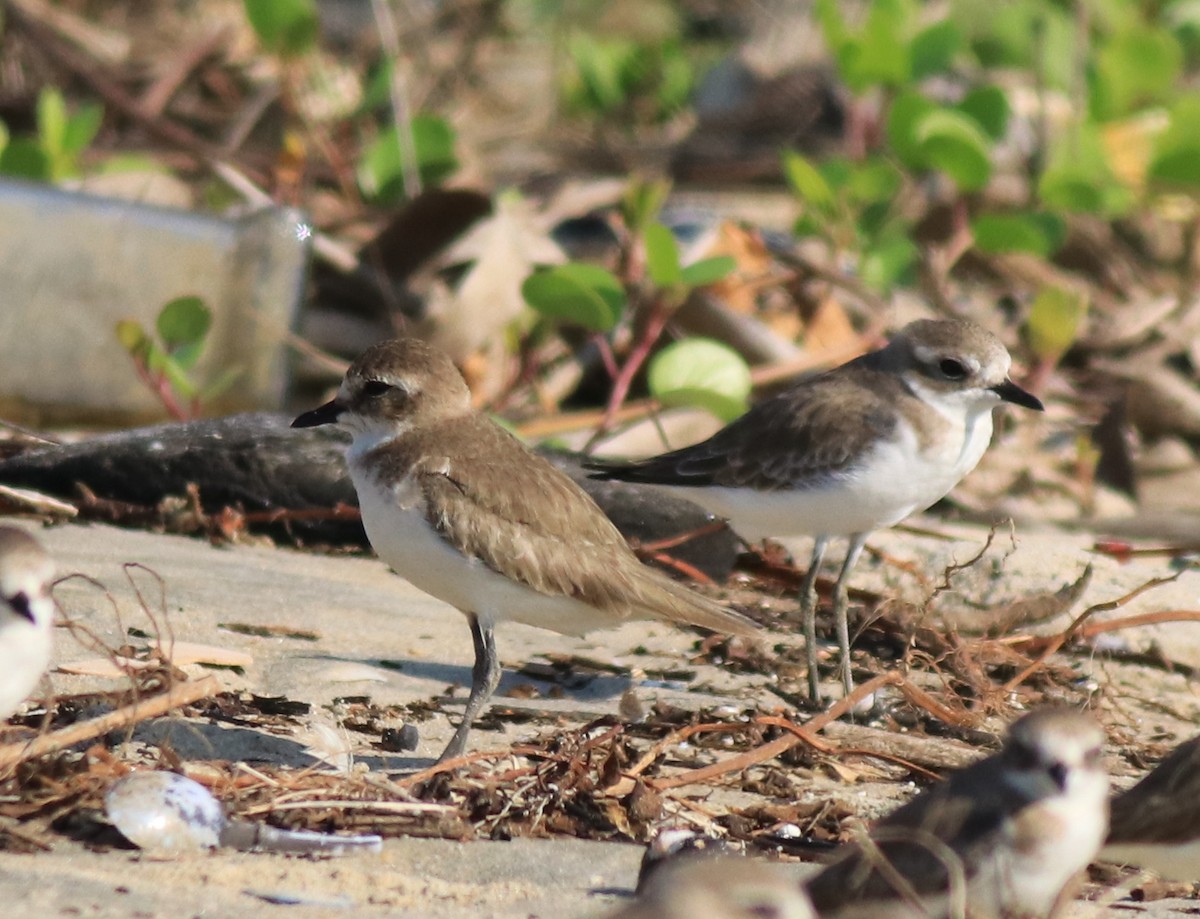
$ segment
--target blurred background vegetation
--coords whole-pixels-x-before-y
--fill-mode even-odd
[[[0,34],[0,174],[221,214],[273,202],[301,207],[311,220],[315,264],[299,329],[299,385],[327,386],[346,357],[397,330],[422,334],[452,353],[480,400],[528,434],[592,446],[669,406],[698,406],[724,421],[742,411],[755,390],[862,351],[904,321],[928,314],[972,316],[1004,334],[1026,369],[1022,381],[1051,401],[1057,459],[1039,480],[1076,509],[1094,509],[1096,482],[1131,497],[1144,470],[1192,468],[1200,424],[1197,230],[1200,226],[1200,3],[1103,0],[716,2],[712,0],[242,0],[144,0],[8,0]],[[209,323],[204,302],[182,297],[165,305],[156,330],[123,324],[112,339],[176,418],[194,415],[237,377],[197,380],[191,373]]]

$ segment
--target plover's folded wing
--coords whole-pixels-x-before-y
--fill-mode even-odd
[[[805,381],[754,406],[745,414],[703,442],[643,460],[625,463],[598,461],[586,463],[594,478],[663,485],[733,487],[767,491],[818,486],[830,478],[849,473],[864,459],[874,441],[891,438],[898,420],[892,400],[906,396],[896,378],[878,373],[877,387],[846,385],[846,377],[832,373]],[[855,423],[847,428],[846,417],[854,418]]]
[[[476,559],[502,575],[546,595],[571,597],[617,618],[655,618],[700,626],[729,634],[753,634],[758,628],[749,620],[692,591],[639,561],[617,529],[585,492],[549,462],[530,451],[504,431],[482,418],[467,435],[476,448],[470,469],[456,467],[448,456],[428,454],[412,466],[425,502],[426,517],[438,534],[462,554]],[[533,516],[519,496],[540,492],[539,513]],[[598,619],[596,627],[610,624]]]

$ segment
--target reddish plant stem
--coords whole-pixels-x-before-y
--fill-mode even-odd
[[[613,388],[602,421],[585,448],[585,452],[592,447],[599,438],[610,430],[614,422],[616,414],[626,400],[634,378],[648,358],[653,347],[661,335],[670,317],[670,313],[661,299],[656,299],[649,309],[646,322],[625,361],[613,382]]]

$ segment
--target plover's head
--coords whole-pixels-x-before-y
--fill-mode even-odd
[[[407,338],[382,342],[369,348],[349,367],[335,399],[296,418],[291,425],[298,428],[337,423],[357,436],[380,437],[394,436],[417,425],[439,421],[465,414],[471,410],[470,393],[461,375],[447,356],[419,339]]]
[[[30,623],[36,626],[49,626],[53,618],[53,605],[50,594],[50,585],[54,575],[53,566],[49,556],[35,539],[23,530],[13,527],[0,527],[0,624],[7,625],[15,621]]]
[[[1030,802],[1056,796],[1078,797],[1083,800],[1094,800],[1098,806],[1107,799],[1108,779],[1102,760],[1103,732],[1095,719],[1068,708],[1050,707],[1027,714],[1011,726],[1001,755],[1008,767],[1008,782]]]
[[[993,334],[973,323],[963,320],[919,320],[908,325],[877,355],[881,366],[900,374],[911,389],[927,401],[945,405],[961,405],[968,409],[989,409],[1002,400],[1040,411],[1044,408],[1038,398],[1018,386],[1008,378],[1011,358],[1006,348]]]

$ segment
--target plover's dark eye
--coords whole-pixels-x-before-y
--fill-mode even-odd
[[[362,387],[362,393],[368,397],[374,398],[383,395],[393,388],[390,384],[379,380],[367,380]]]
[[[967,376],[967,369],[962,362],[952,358],[943,358],[939,364],[939,370],[947,379],[954,380],[961,380]]]

